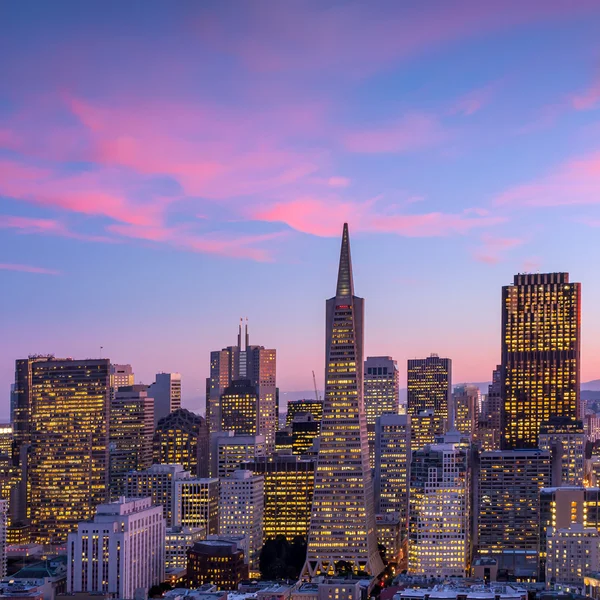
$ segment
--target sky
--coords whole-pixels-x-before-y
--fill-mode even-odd
[[[452,358],[454,382],[487,381],[499,359],[501,290],[519,272],[568,271],[582,286],[582,381],[600,377],[600,4],[595,0],[538,0],[397,2],[220,0],[216,2],[8,0],[0,4],[0,415],[6,415],[15,359],[42,352],[79,358],[103,356],[133,366],[138,381],[150,383],[156,371],[182,372],[184,405],[201,409],[210,351],[235,343],[239,317],[248,318],[252,343],[278,349],[278,385],[283,391],[311,390],[313,369],[322,388],[324,365],[325,299],[334,294],[342,224],[349,222],[356,293],[366,299],[366,354],[394,356],[405,381],[406,359],[435,353]]]

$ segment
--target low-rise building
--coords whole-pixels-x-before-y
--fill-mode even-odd
[[[165,540],[165,566],[167,570],[178,569],[185,569],[187,565],[187,550],[193,546],[196,542],[206,539],[206,527],[193,527],[195,528],[175,526],[166,529]]]
[[[229,590],[235,590],[240,582],[248,576],[248,570],[243,551],[239,550],[236,543],[218,540],[198,542],[188,550],[187,575],[189,585],[193,587],[208,583],[215,585],[218,589]]]

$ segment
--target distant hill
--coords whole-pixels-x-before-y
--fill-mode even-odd
[[[600,379],[598,379],[587,382],[581,384],[581,390],[594,391],[600,391]]]

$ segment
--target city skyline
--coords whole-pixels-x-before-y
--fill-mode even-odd
[[[284,391],[311,390],[313,369],[322,390],[324,353],[321,301],[328,296],[339,228],[347,220],[353,233],[357,284],[367,298],[365,356],[391,356],[398,362],[401,388],[406,386],[406,359],[436,354],[452,358],[454,382],[488,381],[500,358],[501,289],[519,272],[565,272],[582,285],[581,381],[599,378],[600,291],[593,251],[600,222],[598,164],[598,3],[587,1],[484,4],[463,0],[452,6],[432,1],[431,10],[390,1],[374,12],[355,2],[304,2],[289,10],[270,10],[265,2],[244,3],[234,12],[229,2],[190,4],[171,12],[158,2],[146,2],[143,14],[132,4],[63,2],[51,9],[40,1],[32,11],[12,2],[3,4],[0,79],[0,286],[9,291],[0,298],[0,414],[6,418],[15,359],[33,354],[101,358],[133,366],[137,382],[151,383],[156,372],[181,372],[184,407],[201,412],[210,351],[233,343],[238,318],[248,316],[254,339],[277,352],[279,388]]]

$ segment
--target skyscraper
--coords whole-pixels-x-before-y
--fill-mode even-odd
[[[579,418],[580,356],[580,321],[581,287],[580,283],[570,283],[568,273],[548,273],[544,274],[515,274],[513,285],[503,287],[502,302],[502,394],[504,405],[503,447],[509,449],[537,447],[538,437],[541,424],[552,416],[566,417],[574,420]]]
[[[127,364],[123,365],[115,364],[111,364],[110,369],[110,379],[111,401],[119,387],[131,386],[135,384],[135,380],[133,371],[131,365]]]
[[[181,375],[178,373],[156,373],[155,382],[148,387],[148,396],[154,398],[154,425],[156,426],[159,420],[173,412],[181,408]]]
[[[569,486],[583,486],[584,478],[585,446],[586,445],[585,434],[582,421],[574,420],[565,417],[552,417],[541,425],[538,440],[539,449],[550,452],[552,463],[552,487]]]
[[[373,491],[369,461],[366,419],[363,400],[363,364],[364,300],[354,295],[348,226],[344,223],[336,293],[326,304],[326,367],[324,408],[308,544],[304,573],[310,576],[333,573],[336,562],[343,560],[349,562],[355,571],[365,571],[376,576],[384,569],[378,552],[376,536]]]
[[[421,411],[428,410],[433,410],[433,429],[431,433],[435,436],[440,436],[445,434],[451,426],[452,417],[451,410],[451,360],[447,358],[441,358],[436,354],[432,354],[426,359],[408,359],[407,395],[407,413],[412,416],[418,416]],[[413,450],[419,449],[413,446]]]
[[[109,359],[91,359],[87,360],[57,359],[52,356],[34,356],[27,359],[16,361],[16,377],[15,388],[17,396],[15,440],[30,446],[26,465],[28,497],[27,508],[31,520],[33,541],[40,543],[64,542],[79,521],[91,518],[97,505],[105,501],[108,489],[110,364]]]
[[[296,415],[309,413],[313,415],[314,419],[320,423],[323,416],[323,401],[314,399],[300,399],[289,401],[287,405],[286,422],[286,426],[290,426]]]
[[[481,411],[479,415],[478,432],[478,438],[479,444],[482,450],[489,451],[500,449],[502,426],[502,409],[503,411],[502,391],[501,366],[499,364],[492,374],[492,381],[488,387],[488,393],[483,400]]]
[[[477,437],[479,420],[479,410],[480,392],[478,386],[468,385],[461,385],[454,388],[453,396],[454,410],[454,427],[460,432],[471,437],[472,441]]]
[[[386,414],[399,414],[399,375],[397,363],[392,357],[381,357],[367,357],[364,366],[364,401],[370,452],[371,468],[374,468],[375,421],[377,417]]]
[[[267,349],[262,346],[254,346],[249,344],[248,324],[246,322],[244,335],[242,335],[242,327],[240,323],[238,334],[238,345],[211,352],[210,361],[210,374],[206,382],[206,397],[207,407],[206,411],[210,432],[220,431],[222,422],[221,405],[221,396],[234,380],[247,379],[256,390],[259,399],[258,414],[258,434],[264,435],[269,449],[274,449],[275,433],[278,427],[276,373],[276,351],[272,349]]]
[[[233,431],[238,435],[258,435],[259,409],[259,396],[256,386],[252,385],[251,381],[247,379],[233,380],[230,385],[226,388],[221,396],[220,404],[221,408],[221,424],[219,429],[223,431]]]

